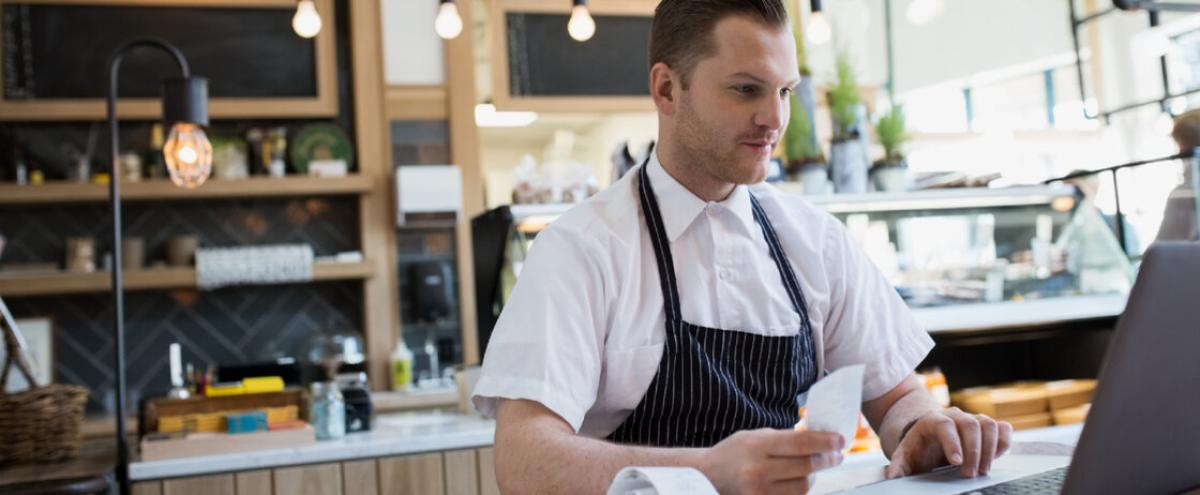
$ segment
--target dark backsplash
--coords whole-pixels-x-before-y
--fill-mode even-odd
[[[161,393],[169,387],[167,348],[171,342],[181,342],[184,360],[202,369],[209,364],[243,362],[282,356],[305,357],[310,339],[318,332],[329,329],[363,331],[361,283],[346,281],[270,286],[235,287],[206,292],[194,290],[136,291],[126,293],[127,372],[131,406],[142,396]],[[179,234],[198,234],[201,246],[216,247],[286,243],[310,243],[318,256],[358,249],[358,205],[354,197],[275,201],[268,199],[125,204],[125,236],[145,238],[148,262],[162,258],[167,238]],[[110,293],[5,298],[17,318],[51,317],[54,325],[55,380],[59,382],[85,385],[91,390],[88,412],[112,410],[113,346],[111,331],[114,311]],[[0,208],[0,229],[8,238],[8,246],[0,262],[63,262],[65,236],[91,236],[97,239],[98,253],[108,252],[110,224],[106,205],[90,204],[65,206]]]

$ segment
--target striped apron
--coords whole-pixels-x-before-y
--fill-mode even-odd
[[[607,439],[616,443],[668,447],[709,447],[740,430],[763,428],[789,429],[798,421],[798,396],[806,392],[818,377],[807,308],[799,283],[774,230],[757,199],[750,195],[754,220],[760,227],[794,309],[800,316],[801,326],[795,336],[766,336],[743,331],[706,328],[683,321],[673,259],[658,205],[643,165],[638,172],[640,204],[655,252],[665,308],[666,341],[657,371],[646,393],[633,411]]]

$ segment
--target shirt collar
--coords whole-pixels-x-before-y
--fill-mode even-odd
[[[737,185],[729,197],[719,202],[708,202],[698,197],[672,177],[659,162],[656,148],[645,168],[655,194],[669,241],[674,242],[699,216],[707,208],[722,208],[731,212],[738,218],[750,234],[757,228],[753,218],[749,189],[746,185]]]

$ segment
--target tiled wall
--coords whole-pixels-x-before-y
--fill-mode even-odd
[[[309,340],[318,332],[332,327],[362,332],[362,289],[358,281],[267,286],[234,287],[207,292],[188,290],[126,292],[127,374],[132,405],[140,396],[168,389],[166,346],[175,341],[182,343],[184,360],[199,365],[253,361],[287,355],[305,357]],[[199,235],[201,246],[228,246],[300,242],[312,245],[318,255],[358,249],[357,200],[346,198],[295,200],[233,200],[169,203],[133,203],[125,205],[125,236],[145,238],[148,260],[162,258],[166,239],[175,234],[192,233]],[[88,410],[95,412],[111,409],[113,301],[110,294],[69,295],[5,298],[17,318],[48,317],[54,321],[55,379],[60,382],[87,385],[91,391]],[[96,204],[72,206],[0,208],[0,229],[10,240],[1,262],[49,261],[60,262],[63,258],[63,239],[68,236],[95,236],[99,252],[107,251],[109,226],[107,207]]]

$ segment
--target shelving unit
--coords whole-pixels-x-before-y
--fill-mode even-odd
[[[56,273],[0,274],[0,296],[22,296],[97,293],[109,292],[111,285],[111,274],[105,270],[91,273],[74,273],[62,272]],[[196,288],[196,270],[190,268],[155,268],[140,270],[123,271],[125,290],[140,290]],[[360,280],[371,278],[375,272],[374,264],[369,258],[366,262],[354,263],[318,262],[313,265],[313,281]]]
[[[987,208],[1050,204],[1057,198],[1071,198],[1072,187],[1064,185],[1033,185],[998,188],[951,188],[898,192],[875,192],[856,194],[809,195],[804,198],[811,203],[831,213],[865,213],[910,210],[949,210],[967,208]],[[803,194],[802,184],[795,182],[784,182],[773,184],[781,191],[794,194]]]
[[[201,187],[189,190],[178,187],[168,180],[161,180],[121,183],[122,201],[180,201],[225,198],[307,196],[349,195],[371,193],[374,188],[370,177],[357,175],[338,178],[302,177],[254,177],[237,180],[209,180]],[[56,181],[38,185],[17,186],[12,183],[0,185],[0,205],[84,203],[103,202],[108,200],[109,188],[107,184],[82,183],[63,181]]]

